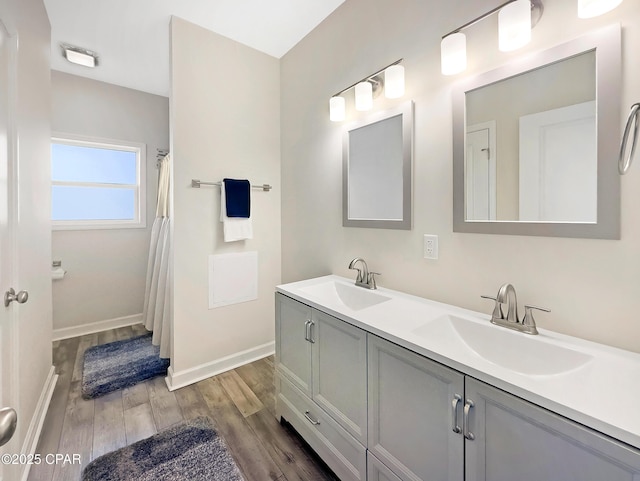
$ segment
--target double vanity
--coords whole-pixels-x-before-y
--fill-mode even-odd
[[[356,286],[352,280],[332,275],[278,286],[276,294],[276,416],[290,423],[342,481],[362,480],[377,481],[455,480],[526,481],[556,480],[569,481],[638,481],[640,475],[640,355],[540,329],[536,336],[491,324],[491,316],[383,288],[372,290]]]

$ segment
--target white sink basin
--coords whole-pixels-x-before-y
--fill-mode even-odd
[[[487,321],[478,322],[450,315],[443,315],[413,330],[414,334],[425,338],[450,344],[455,344],[494,364],[519,373],[529,375],[555,375],[565,373],[584,366],[592,359],[590,355],[550,343],[540,337],[513,331],[492,324]]]
[[[333,304],[338,303],[347,307],[352,310],[361,310],[381,303],[390,300],[390,297],[379,294],[374,291],[353,285],[346,284],[332,280],[326,282],[305,287],[299,290],[314,297],[323,302]]]

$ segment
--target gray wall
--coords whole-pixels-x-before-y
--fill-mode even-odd
[[[596,19],[578,20],[575,0],[546,1],[544,15],[534,30],[531,45],[508,55],[497,50],[497,28],[495,16],[467,29],[469,69],[457,77],[443,77],[440,72],[440,44],[441,36],[498,5],[496,0],[348,0],[295,47],[281,60],[282,124],[282,275],[285,282],[332,273],[353,277],[346,264],[357,255],[366,258],[371,269],[382,273],[378,284],[490,314],[493,304],[480,298],[481,294],[495,295],[502,282],[513,282],[522,301],[550,308],[553,313],[537,315],[539,326],[640,352],[640,323],[636,322],[640,306],[640,166],[636,165],[622,181],[622,239],[618,241],[467,234],[452,233],[452,157],[451,90],[457,78],[490,70],[524,54],[552,46],[602,26],[620,22],[623,28],[623,111],[640,98],[640,65],[635,58],[635,46],[640,45],[640,2],[629,0],[612,12]],[[331,95],[403,56],[406,70],[406,99],[415,99],[414,228],[409,232],[341,227],[341,139],[346,124],[329,122],[328,102]],[[439,235],[439,261],[422,259],[423,234]],[[384,100],[375,100],[374,109],[383,108]]]
[[[169,102],[167,98],[52,70],[52,131],[144,143],[147,149],[147,228],[109,229],[74,231],[54,231],[52,235],[53,259],[61,260],[67,273],[64,279],[53,282],[53,315],[54,337],[73,334],[89,328],[88,324],[122,318],[134,322],[142,311],[143,305],[150,232],[154,217],[157,189],[156,148],[169,148]]]
[[[271,353],[274,348],[274,286],[280,282],[280,66],[277,59],[178,18],[174,17],[171,24],[171,143],[173,166],[173,222],[172,226],[173,252],[173,348],[170,381],[173,387],[192,382],[251,359]],[[208,255],[244,251],[258,251],[258,300],[208,310]],[[268,183],[274,186],[270,192],[252,191],[251,212],[254,236],[251,240],[225,243],[220,221],[220,189],[216,187],[191,188],[191,179],[218,181],[225,177],[246,178],[257,184]]]

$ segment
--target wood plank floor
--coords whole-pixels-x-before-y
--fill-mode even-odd
[[[172,392],[168,391],[164,379],[160,377],[92,400],[84,400],[81,396],[83,353],[88,347],[147,333],[142,324],[54,342],[54,363],[59,376],[36,451],[44,458],[49,454],[81,455],[82,464],[42,464],[32,466],[28,481],[80,481],[82,470],[90,461],[104,454],[152,435],[179,422],[204,415],[211,418],[220,434],[226,441],[233,456],[247,481],[336,481],[337,479],[288,425],[281,425],[275,418],[274,395],[274,371],[273,358],[269,357]]]

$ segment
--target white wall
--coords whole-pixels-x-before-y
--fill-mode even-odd
[[[537,315],[539,326],[640,352],[640,212],[640,165],[636,165],[622,180],[622,237],[621,241],[467,234],[452,233],[452,154],[451,91],[456,79],[440,75],[440,40],[443,35],[498,5],[496,0],[348,0],[281,60],[282,130],[282,269],[284,282],[333,273],[353,277],[346,264],[354,257],[363,256],[372,269],[383,273],[378,284],[490,314],[492,303],[479,298],[481,294],[495,295],[502,282],[514,283],[521,301],[550,308],[553,313]],[[414,227],[410,232],[341,227],[341,143],[344,124],[329,122],[328,99],[334,93],[403,56],[407,88],[405,99],[415,99]],[[622,107],[625,117],[631,104],[640,100],[640,65],[635,58],[640,41],[640,1],[626,1],[614,11],[597,19],[578,20],[575,0],[546,1],[544,15],[534,30],[531,45],[510,55],[498,51],[495,15],[467,30],[469,69],[457,78],[493,69],[524,53],[544,49],[599,27],[621,22],[623,29],[623,76]],[[439,261],[422,259],[422,235],[438,234],[440,243]],[[373,108],[381,108],[383,100],[376,100]]]
[[[234,363],[272,352],[274,336],[274,286],[280,282],[280,89],[279,60],[178,18],[173,17],[171,27],[171,146],[173,162],[173,322],[174,330],[169,383],[175,387],[230,367]],[[258,300],[208,310],[208,255],[214,254],[257,250],[259,258]],[[190,188],[191,180],[218,181],[225,177],[246,178],[257,184],[268,183],[275,187],[270,192],[252,191],[252,212],[254,235],[252,240],[224,243],[221,224],[218,220],[220,209],[220,190],[216,187]]]
[[[169,102],[168,98],[52,70],[52,130],[56,132],[142,143],[146,144],[147,188],[147,228],[67,231],[54,231],[52,235],[53,260],[61,260],[67,273],[64,279],[53,282],[53,324],[56,336],[76,335],[90,328],[92,323],[122,318],[124,322],[135,322],[143,307],[149,239],[155,213],[158,172],[156,168],[156,149],[167,149],[169,145]]]

